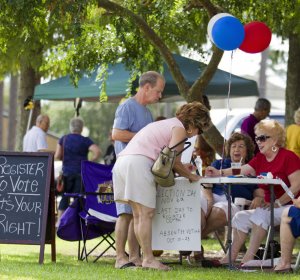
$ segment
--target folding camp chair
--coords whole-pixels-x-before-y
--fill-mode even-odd
[[[81,260],[88,260],[88,256],[93,252],[101,245],[102,252],[98,254],[94,262],[98,260],[101,257],[111,248],[115,250],[115,241],[112,235],[115,229],[115,225],[117,217],[115,202],[113,198],[112,175],[112,166],[108,165],[104,165],[88,161],[82,161],[81,169],[82,180],[85,190],[85,203],[81,212],[79,213],[80,217],[83,246],[80,257]],[[94,232],[99,231],[101,240],[90,250],[87,249],[87,240],[90,239],[89,236],[90,231]],[[103,248],[103,244],[107,244],[105,248]]]

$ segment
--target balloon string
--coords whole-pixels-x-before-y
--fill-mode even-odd
[[[227,99],[227,105],[225,121],[225,127],[224,138],[222,152],[221,166],[220,171],[220,177],[222,173],[223,163],[225,155],[225,147],[227,135],[227,125],[228,121],[229,107],[230,109],[229,105],[231,89],[232,73],[233,55],[233,51],[231,52],[230,63],[229,80],[228,88]]]

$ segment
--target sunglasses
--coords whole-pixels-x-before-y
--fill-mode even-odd
[[[259,142],[264,142],[268,139],[272,137],[271,136],[261,135],[260,136],[256,136],[255,139],[256,142],[261,141]]]

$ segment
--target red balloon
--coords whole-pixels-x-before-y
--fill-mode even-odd
[[[250,53],[256,53],[261,52],[266,49],[269,45],[271,41],[272,34],[270,29],[269,28],[266,24],[262,22],[255,21],[244,25],[245,35],[244,41],[242,43],[239,48],[240,49],[245,52]]]

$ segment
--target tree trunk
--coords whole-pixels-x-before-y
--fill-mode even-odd
[[[295,122],[293,116],[295,111],[300,107],[300,63],[299,65],[300,57],[300,39],[298,35],[294,34],[289,36],[289,50],[287,70],[286,96],[286,109],[285,124],[288,125]]]
[[[7,149],[10,151],[14,151],[15,147],[16,139],[17,117],[17,110],[18,82],[19,81],[18,76],[11,76],[10,81],[9,108],[8,129],[7,142],[8,144]]]
[[[172,76],[176,83],[180,93],[187,102],[198,101],[202,101],[202,92],[207,86],[216,71],[223,54],[224,52],[213,46],[213,54],[206,68],[199,79],[190,88],[171,53],[170,49],[166,46],[164,42],[147,24],[143,18],[118,4],[107,0],[98,0],[98,6],[101,7],[118,15],[131,18],[144,34],[147,39],[153,46],[159,50],[170,71]],[[216,128],[212,127],[209,133],[205,133],[204,137],[211,147],[215,149],[219,154],[222,153],[222,149],[220,149],[223,144],[223,138]],[[208,1],[201,1],[202,5],[208,9],[208,13],[212,15],[218,12],[218,8],[214,6]]]
[[[18,118],[18,125],[16,143],[16,151],[22,151],[22,146],[23,136],[25,135],[27,127],[30,112],[25,110],[23,105],[24,101],[27,97],[32,97],[34,92],[34,88],[36,84],[36,74],[35,70],[31,67],[27,65],[21,63],[20,82],[20,87],[18,101],[18,108],[20,108]],[[34,121],[36,116],[40,110],[39,102],[36,107],[35,105],[32,121]]]
[[[4,97],[3,99],[4,91],[4,81],[0,81],[0,150],[4,149],[3,148],[3,103]]]
[[[260,97],[265,98],[266,96],[266,92],[267,78],[266,74],[267,66],[267,62],[269,51],[269,49],[267,49],[261,53],[261,58],[259,74],[259,89]]]
[[[209,130],[208,130],[202,135],[205,140],[209,146],[210,146],[220,155],[218,156],[222,156],[223,151],[223,147],[224,139],[223,137],[214,125],[212,125]]]

